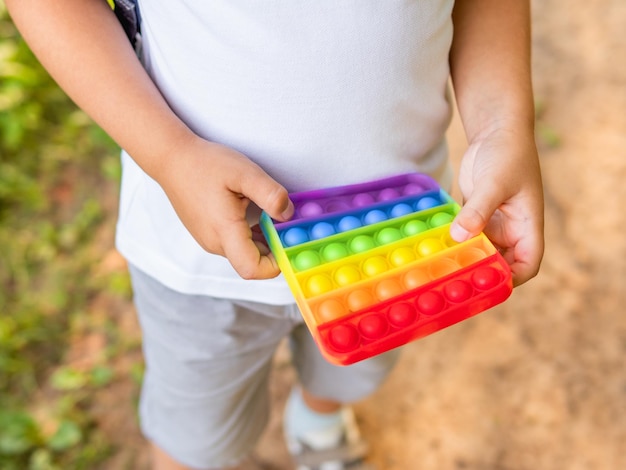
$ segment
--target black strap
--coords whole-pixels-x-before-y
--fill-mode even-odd
[[[129,40],[134,47],[136,46],[140,32],[140,21],[139,10],[137,4],[137,0],[114,0],[115,7],[114,8],[114,12],[124,29]]]

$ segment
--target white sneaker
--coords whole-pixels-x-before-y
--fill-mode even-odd
[[[342,409],[338,420],[323,429],[306,431],[297,436],[293,432],[289,422],[289,413],[292,408],[293,404],[289,402],[285,414],[284,425],[286,444],[298,470],[374,470],[374,468],[364,462],[367,452],[367,446],[362,438],[352,409],[346,406]],[[293,397],[294,393],[300,393],[294,389],[291,399],[299,400],[301,397]]]

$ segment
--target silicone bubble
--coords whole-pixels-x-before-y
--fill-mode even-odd
[[[413,262],[417,257],[413,249],[406,247],[400,247],[393,250],[389,257],[390,262],[392,265],[397,267],[407,265]]]
[[[311,230],[311,239],[320,239],[328,237],[335,233],[335,229],[333,225],[327,222],[319,222],[314,224]]]
[[[478,289],[483,290],[487,290],[495,287],[499,284],[501,277],[500,273],[495,268],[491,267],[483,267],[478,269],[472,274],[471,278],[474,286]]]
[[[320,215],[324,213],[323,209],[321,205],[315,202],[307,202],[300,207],[299,212],[301,217],[314,217]]]
[[[349,203],[343,200],[333,200],[328,203],[326,207],[326,212],[331,213],[337,212],[349,209],[351,207]]]
[[[441,295],[435,292],[426,292],[418,297],[417,301],[417,305],[420,311],[427,315],[433,315],[438,313],[442,311],[445,306],[445,301]]]
[[[388,313],[388,317],[391,324],[397,327],[405,327],[411,324],[415,320],[417,316],[417,312],[415,308],[409,304],[404,302],[400,302],[391,306]]]
[[[444,277],[458,270],[460,267],[457,263],[450,259],[446,258],[442,258],[435,261],[428,266],[428,271],[432,279],[436,279]]]
[[[386,320],[380,315],[376,314],[372,314],[366,316],[361,319],[358,325],[359,331],[364,337],[368,338],[373,339],[381,337],[386,333],[388,329],[388,325]]]
[[[426,257],[434,254],[444,249],[445,249],[445,245],[440,239],[434,238],[428,238],[419,242],[417,249],[418,253],[422,256]]]
[[[402,285],[398,281],[394,279],[386,279],[379,281],[375,288],[375,292],[378,299],[382,301],[388,299],[398,296],[402,294],[404,290]]]
[[[440,203],[436,198],[432,197],[422,197],[416,204],[416,209],[420,211],[428,209],[434,207],[438,206]]]
[[[381,256],[372,256],[364,261],[362,267],[362,271],[366,276],[373,277],[385,272],[388,268],[387,262],[385,258]]]
[[[418,268],[413,268],[405,274],[403,278],[403,282],[407,290],[413,289],[426,284],[431,281],[431,277],[422,269]]]
[[[336,299],[328,299],[322,302],[321,302],[317,309],[317,317],[320,322],[326,322],[334,320],[343,316],[348,313],[346,308],[343,303]]]
[[[319,295],[329,291],[333,289],[333,284],[331,280],[326,276],[321,274],[317,274],[310,277],[307,282],[307,289],[310,295],[313,296]]]
[[[448,230],[443,233],[442,232],[441,239],[442,242],[446,247],[450,247],[458,245],[458,242],[457,242],[452,238],[450,233],[449,230]]]
[[[467,281],[460,280],[455,280],[444,286],[444,292],[447,299],[452,302],[457,303],[463,302],[469,299],[472,294],[472,288]]]
[[[438,212],[431,217],[429,223],[431,227],[437,227],[445,225],[451,223],[454,218],[452,214],[445,212]]]
[[[335,271],[334,278],[338,285],[343,286],[349,285],[358,282],[361,278],[361,274],[357,267],[350,265],[346,265],[340,267]]]
[[[405,224],[402,228],[403,233],[407,236],[412,236],[423,232],[429,229],[429,227],[424,221],[418,220],[411,220]]]
[[[399,194],[397,190],[393,188],[386,188],[382,190],[381,191],[378,196],[378,201],[387,201],[395,199],[399,196]]]
[[[319,265],[321,261],[319,256],[316,251],[306,250],[301,252],[295,257],[294,264],[297,270],[302,271],[313,268]]]
[[[376,237],[379,244],[382,245],[388,244],[399,240],[403,238],[402,234],[399,229],[392,227],[387,227],[378,232],[377,237]]]
[[[343,232],[353,230],[358,228],[362,226],[360,219],[355,216],[350,215],[344,217],[339,220],[338,225],[338,231]]]
[[[341,351],[354,349],[357,346],[359,338],[358,332],[352,326],[340,324],[334,327],[330,330],[330,342],[334,348]]]
[[[345,257],[348,255],[348,251],[344,243],[334,242],[329,244],[322,249],[322,255],[325,261],[329,261],[328,262],[340,259]]]
[[[362,207],[370,205],[375,202],[375,201],[374,197],[367,193],[360,193],[362,194],[357,194],[353,199],[353,203],[355,207]]]
[[[355,253],[361,253],[369,250],[375,247],[375,244],[372,238],[366,235],[359,235],[350,241],[350,250]]]
[[[364,225],[369,225],[381,222],[387,219],[387,216],[384,211],[378,209],[374,209],[366,213],[363,219]]]
[[[376,301],[373,295],[369,290],[361,289],[356,289],[348,294],[347,298],[347,302],[348,306],[351,311],[357,311],[365,308],[375,303]]]
[[[424,191],[424,189],[420,184],[416,183],[409,183],[404,187],[403,192],[404,195],[415,195],[420,193]]]
[[[459,265],[463,267],[472,265],[480,261],[486,257],[486,253],[482,250],[478,248],[473,247],[469,247],[460,251],[456,258]]]
[[[395,205],[391,208],[390,215],[393,219],[394,218],[400,217],[409,214],[411,214],[413,211],[412,207],[409,204],[405,203],[400,203]]]
[[[302,228],[298,227],[294,227],[287,230],[283,237],[284,242],[286,246],[293,246],[301,244],[307,242],[309,239],[307,231]]]

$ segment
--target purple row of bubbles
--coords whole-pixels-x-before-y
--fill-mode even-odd
[[[325,199],[311,200],[296,205],[296,214],[297,218],[310,218],[332,213],[358,208],[366,207],[376,203],[391,201],[402,197],[411,196],[424,192],[425,188],[417,183],[411,182],[402,186],[385,188],[379,191],[362,192],[355,194],[349,194]]]
[[[337,233],[341,233],[357,229],[363,226],[371,225],[385,221],[391,218],[395,218],[410,214],[415,211],[419,212],[439,205],[443,202],[438,198],[433,196],[425,196],[413,203],[405,202],[401,202],[388,208],[377,208],[364,212],[360,217],[356,215],[347,215],[337,220],[328,221],[324,220],[314,223],[309,227],[297,226],[287,229],[284,233],[282,237],[284,245],[288,247],[305,243],[312,240],[317,240],[329,237]]]

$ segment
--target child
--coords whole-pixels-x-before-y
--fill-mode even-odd
[[[323,362],[303,325],[273,257],[268,251],[253,220],[256,205],[278,220],[288,220],[294,212],[287,192],[352,183],[410,171],[428,172],[449,188],[451,181],[444,136],[452,112],[447,81],[451,78],[469,144],[460,168],[459,185],[466,202],[450,230],[458,242],[485,230],[510,263],[517,286],[537,274],[543,250],[543,205],[540,173],[533,133],[534,116],[530,74],[528,2],[516,0],[362,0],[278,1],[238,0],[192,1],[140,0],[142,49],[140,62],[105,0],[67,0],[60,2],[5,0],[11,14],[30,46],[57,81],[123,148],[123,174],[117,245],[129,262],[143,334],[147,368],[140,405],[143,431],[154,447],[154,469],[209,469],[238,468],[253,448],[267,420],[267,378],[274,349],[283,337],[290,334],[294,361],[301,384],[292,392],[284,418],[289,448],[303,468],[335,469],[364,456],[347,404],[374,392],[392,368],[397,350],[342,369]]]

